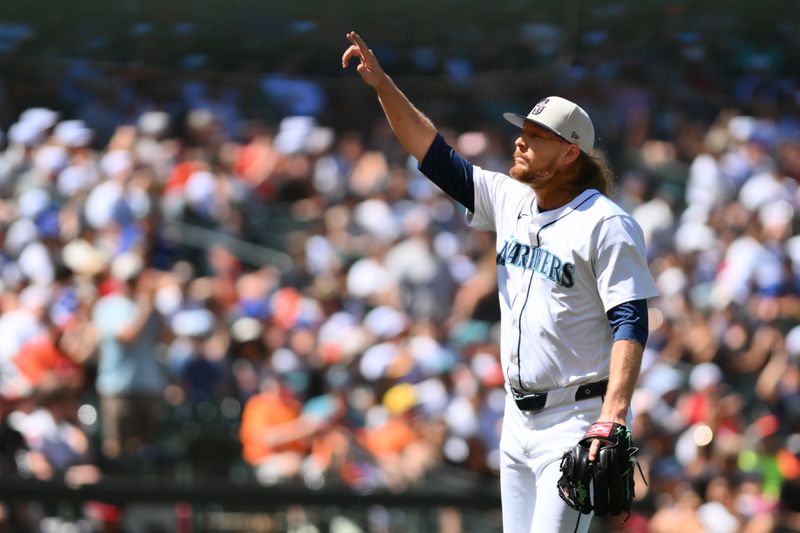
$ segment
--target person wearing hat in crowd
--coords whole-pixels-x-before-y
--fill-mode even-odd
[[[500,482],[504,531],[510,532],[549,531],[587,531],[591,521],[561,499],[557,486],[562,455],[585,437],[620,431],[629,435],[630,405],[648,332],[646,299],[659,295],[647,264],[643,231],[634,219],[611,201],[613,174],[604,156],[594,148],[594,127],[587,113],[575,103],[556,96],[541,99],[526,117],[506,112],[505,119],[522,129],[514,144],[514,160],[508,176],[478,168],[451,149],[428,118],[415,108],[384,71],[359,34],[347,33],[350,44],[342,56],[343,69],[354,57],[360,60],[357,70],[365,83],[374,88],[397,139],[419,162],[419,169],[445,192],[467,208],[471,227],[496,232],[497,271],[501,311],[501,354],[508,392],[501,443]],[[590,438],[589,461],[596,462],[602,442]]]

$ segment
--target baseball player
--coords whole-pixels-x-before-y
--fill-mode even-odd
[[[594,126],[584,110],[566,99],[551,96],[538,102],[526,117],[508,112],[503,116],[521,130],[514,144],[513,164],[507,175],[475,167],[449,147],[429,119],[414,107],[383,70],[360,35],[352,31],[346,35],[351,44],[341,57],[344,69],[354,57],[360,59],[357,70],[364,82],[373,87],[398,140],[419,162],[419,169],[445,192],[466,207],[470,226],[496,232],[497,271],[501,314],[501,356],[508,393],[501,439],[501,494],[504,531],[525,533],[588,531],[591,515],[578,512],[563,502],[557,489],[562,454],[583,438],[597,435],[596,427],[630,426],[630,401],[638,375],[648,330],[646,300],[658,294],[645,259],[643,233],[635,221],[608,198],[612,176],[610,169],[594,148]],[[589,438],[589,461],[596,461],[602,440]]]

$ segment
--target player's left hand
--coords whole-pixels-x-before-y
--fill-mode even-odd
[[[591,442],[589,450],[588,457],[589,461],[593,463],[596,461],[600,448],[607,444],[611,442],[602,440],[603,439],[594,438]],[[626,421],[623,419],[608,419],[602,418],[597,421],[600,422],[612,422],[624,426],[626,425]]]
[[[561,476],[557,483],[557,488],[560,496],[570,507],[586,514],[593,512],[598,516],[610,515],[614,516],[624,512],[629,514],[634,495],[634,486],[633,473],[638,449],[632,445],[630,432],[626,426],[611,422],[597,422],[589,427],[581,440],[572,448],[563,453],[560,466]],[[589,448],[594,450],[594,460],[589,458]]]
[[[593,439],[590,446],[589,451],[589,461],[593,463],[595,462],[599,451],[603,444],[600,439]]]

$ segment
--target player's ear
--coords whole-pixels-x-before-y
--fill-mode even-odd
[[[566,166],[570,165],[576,161],[579,158],[581,151],[578,145],[570,143],[568,145],[568,149],[564,157],[563,161]]]

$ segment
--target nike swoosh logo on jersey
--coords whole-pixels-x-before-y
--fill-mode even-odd
[[[524,216],[528,216],[528,214],[526,213],[519,213],[518,216],[518,220],[519,220]]]

